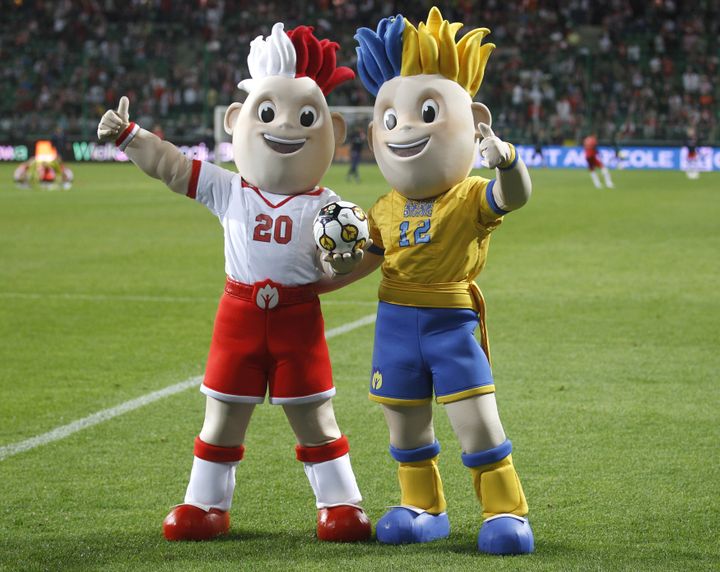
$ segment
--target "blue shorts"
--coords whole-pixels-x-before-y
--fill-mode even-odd
[[[476,395],[491,393],[495,390],[491,369],[486,355],[473,333],[478,325],[478,314],[471,309],[453,308],[425,308],[404,306],[380,302],[378,308],[373,355],[373,365],[370,387],[370,399],[388,405],[418,405],[430,402],[434,391],[437,402],[448,403]]]

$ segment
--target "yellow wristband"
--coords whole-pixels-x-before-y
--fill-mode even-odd
[[[507,143],[511,151],[510,156],[506,161],[497,166],[502,170],[508,170],[513,168],[517,162],[518,156],[514,145]]]

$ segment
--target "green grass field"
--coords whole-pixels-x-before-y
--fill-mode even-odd
[[[441,407],[437,407],[436,429],[443,448],[441,465],[452,528],[451,538],[426,545],[401,546],[320,544],[315,538],[315,500],[293,450],[294,438],[280,408],[258,407],[248,432],[246,458],[239,467],[230,537],[207,543],[168,543],[161,537],[161,521],[171,506],[182,501],[192,460],[192,441],[202,425],[204,397],[193,388],[49,444],[0,460],[0,570],[475,570],[720,570],[720,389],[720,174],[704,175],[696,182],[674,172],[614,172],[617,190],[595,191],[585,171],[535,171],[535,194],[527,207],[509,217],[493,238],[489,262],[479,281],[486,296],[499,408],[530,505],[537,550],[531,557],[499,558],[480,555],[474,550],[481,515],[456,441]],[[10,445],[202,373],[223,276],[222,229],[206,209],[171,193],[129,165],[77,165],[75,188],[69,192],[20,191],[11,186],[12,165],[1,165],[0,172],[0,447]],[[366,398],[373,332],[370,325],[329,340],[338,393],[334,404],[340,425],[351,441],[353,462],[368,513],[374,523],[399,496],[381,411]],[[373,313],[378,275],[322,299],[328,329]],[[362,166],[363,184],[344,183],[344,167],[336,166],[324,183],[366,208],[386,189],[375,167]]]

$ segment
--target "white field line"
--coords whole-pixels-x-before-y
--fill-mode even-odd
[[[217,302],[221,296],[209,297],[169,296],[106,294],[90,294],[50,293],[0,292],[0,299],[51,299],[104,302],[110,301],[178,303]],[[323,305],[375,306],[378,302],[372,301],[342,300],[322,300]]]
[[[200,384],[203,376],[197,376],[189,379],[100,411],[71,423],[58,427],[46,433],[12,444],[0,447],[0,461],[23,452],[63,439],[81,430],[91,427],[147,405],[154,402]],[[326,338],[330,339],[375,322],[376,314],[370,314],[361,318],[326,331]]]

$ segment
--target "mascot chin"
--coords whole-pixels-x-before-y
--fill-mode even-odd
[[[277,22],[268,38],[258,37],[252,42],[248,63],[251,77],[237,86],[248,94],[244,102],[229,105],[223,125],[231,136],[236,173],[210,163],[187,159],[177,148],[129,120],[127,97],[121,98],[118,109],[106,112],[97,128],[100,141],[114,141],[143,172],[164,182],[171,190],[199,202],[217,216],[224,230],[226,283],[216,317],[202,392],[207,396],[204,424],[194,444],[194,460],[184,503],[173,508],[162,524],[168,540],[206,540],[227,532],[238,463],[243,459],[245,434],[254,408],[268,396],[271,404],[281,405],[297,438],[296,457],[302,462],[317,502],[319,540],[356,541],[369,539],[372,526],[359,504],[361,497],[350,462],[348,441],[336,424],[331,398],[335,393],[316,283],[327,273],[345,273],[363,260],[362,251],[338,259],[321,260],[313,236],[313,221],[320,208],[340,198],[329,189],[318,186],[332,160],[335,148],[344,141],[346,128],[342,116],[330,112],[325,97],[337,85],[355,76],[349,68],[335,66],[338,44],[314,37],[312,28],[301,26],[287,32]]]
[[[390,454],[399,464],[400,504],[387,512],[376,525],[378,541],[391,544],[426,542],[449,535],[449,524],[438,464],[440,445],[435,438],[432,421],[432,398],[444,406],[463,451],[461,461],[470,471],[475,492],[484,510],[478,541],[479,551],[495,554],[517,554],[533,552],[535,540],[527,518],[528,506],[512,460],[512,442],[507,438],[498,415],[485,320],[485,301],[474,280],[485,266],[491,236],[508,214],[524,205],[532,194],[529,173],[512,146],[493,134],[489,109],[473,99],[483,80],[485,67],[494,44],[481,44],[489,29],[471,29],[456,43],[454,37],[463,24],[444,21],[437,7],[431,9],[426,22],[416,27],[400,15],[381,20],[376,30],[358,29],[358,73],[365,87],[376,97],[367,139],[391,191],[379,199],[369,212],[371,244],[363,261],[346,276],[325,279],[322,289],[330,291],[382,267],[369,399],[382,404],[390,435]],[[479,146],[479,152],[495,172],[495,178],[469,177]],[[481,340],[478,344],[473,332],[479,327]]]

